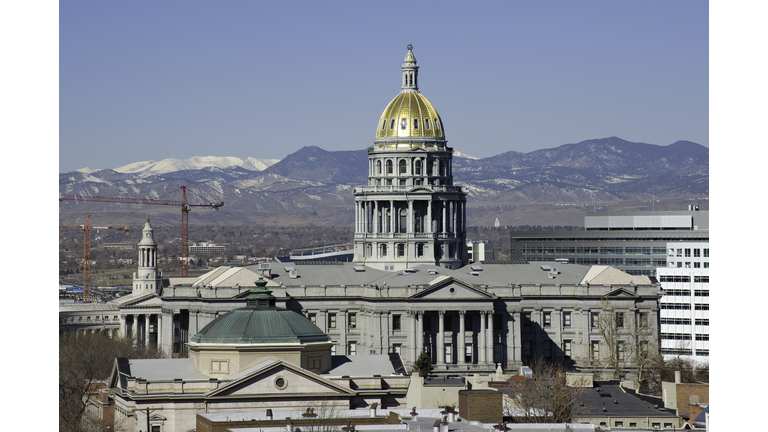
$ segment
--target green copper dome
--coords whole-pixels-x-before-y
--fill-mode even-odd
[[[275,298],[266,287],[266,281],[260,278],[256,283],[257,286],[248,297],[248,306],[231,311],[217,318],[207,325],[198,333],[191,337],[191,343],[264,344],[262,343],[296,343],[329,342],[331,338],[324,333],[315,325],[305,317],[291,310],[275,307]]]

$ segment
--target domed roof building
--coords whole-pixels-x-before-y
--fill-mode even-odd
[[[267,360],[282,360],[311,371],[325,374],[331,367],[331,338],[305,317],[291,310],[276,307],[272,291],[266,288],[267,282],[261,277],[256,283],[256,287],[247,298],[247,306],[226,313],[213,320],[192,337],[188,345],[189,355],[194,361],[198,371],[209,376],[236,373]]]
[[[453,149],[447,147],[443,123],[436,109],[419,91],[418,66],[412,47],[410,43],[402,68],[401,91],[385,108],[379,120],[373,147],[368,148],[369,162],[368,185],[355,188],[356,211],[355,252],[354,260],[357,264],[388,271],[397,271],[419,264],[437,265],[450,269],[458,268],[468,263],[466,244],[466,193],[461,187],[453,185],[452,166]]]

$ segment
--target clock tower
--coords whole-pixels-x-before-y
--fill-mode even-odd
[[[158,270],[157,263],[157,243],[154,239],[154,232],[150,222],[149,215],[147,215],[146,223],[142,231],[142,236],[141,240],[138,244],[138,271],[134,273],[133,284],[133,293],[138,293],[151,292],[156,293],[161,284],[161,274]]]

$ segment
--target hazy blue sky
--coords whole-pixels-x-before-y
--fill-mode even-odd
[[[400,67],[411,41],[420,67],[420,89],[442,116],[450,147],[481,158],[512,150],[523,152],[614,135],[631,141],[665,145],[684,139],[708,146],[708,2],[699,0],[643,1],[366,2],[268,1],[59,2],[60,172],[83,168],[113,168],[136,161],[211,155],[280,159],[308,144],[331,150],[364,149],[372,144],[377,122],[387,103],[400,91]]]

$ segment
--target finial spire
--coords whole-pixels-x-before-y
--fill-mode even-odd
[[[418,92],[418,67],[417,62],[412,50],[413,46],[410,42],[407,47],[408,53],[406,54],[404,62],[402,66],[403,73],[402,84],[402,92]]]

